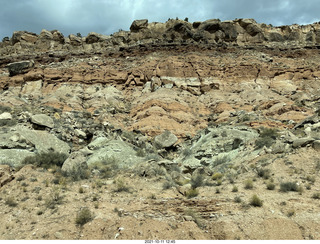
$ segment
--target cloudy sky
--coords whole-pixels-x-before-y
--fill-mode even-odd
[[[42,29],[52,30],[57,29],[65,35],[80,33],[85,36],[90,32],[96,32],[104,34],[110,34],[120,29],[129,30],[132,21],[136,19],[147,19],[151,22],[164,22],[171,18],[178,18],[183,19],[188,16],[190,22],[218,18],[222,20],[232,20],[236,18],[254,18],[257,22],[276,25],[284,25],[296,23],[301,24],[307,24],[320,21],[320,7],[319,0],[0,0],[0,38],[7,36],[11,37],[14,30],[26,30],[39,34]]]

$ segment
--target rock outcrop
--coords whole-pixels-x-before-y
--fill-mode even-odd
[[[191,23],[173,18],[164,23],[150,23],[146,19],[133,21],[129,31],[120,31],[109,36],[91,32],[85,37],[71,34],[67,37],[57,30],[42,30],[40,34],[23,31],[14,32],[11,38],[4,38],[0,45],[0,189],[19,199],[19,211],[11,211],[16,202],[6,196],[0,196],[1,209],[0,218],[10,222],[0,225],[0,237],[28,239],[34,238],[83,239],[87,238],[150,239],[208,238],[215,239],[272,239],[276,238],[319,239],[318,211],[319,188],[320,118],[319,106],[320,92],[320,23],[274,27],[258,23],[252,19],[238,19],[231,21],[210,20]],[[85,224],[79,229],[70,219],[77,215],[75,208],[88,209],[96,209],[90,224]],[[293,186],[290,193],[283,193],[282,182],[291,182]],[[252,194],[259,194],[264,199],[257,204],[251,202]],[[160,235],[160,228],[170,230],[168,235]]]

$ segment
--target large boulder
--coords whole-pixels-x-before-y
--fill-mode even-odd
[[[9,75],[12,76],[20,74],[26,73],[32,69],[34,65],[34,61],[32,60],[27,60],[25,61],[21,61],[8,64],[7,67],[9,71]]]
[[[92,155],[89,157],[87,162],[88,166],[92,165],[96,163],[102,163],[107,162],[111,160],[116,162],[117,166],[120,168],[125,168],[130,167],[135,164],[138,163],[142,162],[144,159],[141,157],[136,156],[136,151],[127,143],[123,141],[117,140],[110,140],[110,141],[106,143],[103,147],[98,150],[94,151]]]
[[[90,32],[86,38],[86,43],[89,44],[100,42],[102,42],[109,39],[111,38],[108,36],[107,36],[93,32]]]
[[[82,38],[72,34],[70,35],[69,36],[70,44],[73,46],[81,46],[82,44]]]
[[[138,32],[140,30],[148,27],[148,19],[143,19],[141,20],[134,20],[130,27],[130,31],[134,32]]]
[[[51,134],[46,131],[44,131],[32,130],[26,127],[22,126],[17,126],[16,129],[16,133],[25,138],[29,141],[28,142],[33,144],[38,153],[46,153],[54,151],[52,152],[62,153],[68,155],[70,151],[70,146],[65,142],[58,139],[58,138]]]
[[[54,126],[54,122],[52,118],[44,114],[36,114],[31,117],[31,122],[37,125],[44,126],[44,127],[53,128]]]
[[[0,120],[11,120],[12,119],[12,115],[8,112],[3,112],[5,113],[0,114]]]
[[[71,174],[75,172],[80,172],[88,168],[86,161],[86,157],[80,152],[74,152],[70,154],[70,155],[63,164],[62,169],[61,167],[62,172],[67,174]]]
[[[168,148],[174,145],[178,140],[178,138],[173,134],[170,131],[166,131],[162,133],[162,134],[155,137],[155,143],[158,148]]]
[[[34,153],[27,150],[21,149],[0,149],[0,164],[5,164],[9,165],[13,167],[20,167],[25,158],[32,156],[36,156],[35,155]]]
[[[33,44],[37,42],[38,37],[35,33],[24,31],[15,31],[12,36],[11,40],[12,44],[13,45],[19,42],[23,42]]]
[[[260,136],[259,135],[256,130],[245,127],[238,127],[236,128],[229,126],[218,128],[210,128],[208,132],[203,132],[199,139],[193,143],[191,147],[185,149],[181,156],[176,162],[183,164],[183,172],[192,172],[198,168],[205,166],[223,171],[233,161],[240,159],[245,160],[244,154],[245,155],[249,153],[246,151],[242,151],[246,144],[251,143]]]
[[[209,19],[211,20],[207,20],[201,23],[198,28],[200,30],[207,31],[211,33],[214,33],[221,29],[221,21],[218,19]]]
[[[247,33],[251,36],[255,36],[260,33],[262,32],[262,30],[258,25],[254,19],[241,19],[238,21],[240,26],[244,29],[245,29]]]

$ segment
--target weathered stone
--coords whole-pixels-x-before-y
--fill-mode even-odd
[[[272,152],[273,153],[275,154],[279,153],[283,153],[288,151],[290,147],[288,146],[290,145],[285,143],[278,141],[277,142],[273,144],[271,148]]]
[[[6,112],[5,112],[1,114],[0,115],[0,120],[11,120],[12,119],[12,115],[10,113]]]
[[[211,20],[207,20],[203,22],[202,22],[198,28],[198,29],[210,32],[211,33],[213,33],[219,30],[220,30],[221,26],[220,28],[221,21],[218,19],[209,19]]]
[[[37,40],[38,37],[37,36],[35,33],[24,31],[15,31],[12,36],[11,40],[12,44],[13,45],[19,42],[24,41],[28,43],[30,43],[34,44]]]
[[[38,125],[43,126],[50,128],[54,128],[54,122],[52,118],[44,114],[36,114],[31,117],[31,122]]]
[[[100,42],[102,42],[108,39],[109,39],[109,37],[104,35],[93,32],[90,32],[86,38],[86,43],[89,44]]]
[[[70,154],[70,155],[63,164],[61,169],[63,173],[69,174],[75,172],[79,172],[88,168],[86,161],[86,157],[80,152],[74,152]]]
[[[320,140],[315,140],[312,145],[315,150],[320,151]]]
[[[166,131],[160,135],[156,136],[155,139],[155,144],[160,148],[168,148],[174,145],[178,140],[178,138],[173,134],[169,131]]]
[[[51,134],[46,131],[40,131],[32,130],[26,127],[22,126],[16,126],[16,133],[17,133],[25,138],[31,143],[33,144],[38,153],[47,153],[51,151],[62,153],[68,155],[70,151],[70,147],[67,143],[60,140],[58,138]]]
[[[71,45],[76,46],[80,46],[82,45],[82,41],[81,37],[76,36],[72,34],[68,36],[70,37],[69,38]]]
[[[28,61],[22,61],[8,64],[7,67],[9,71],[10,76],[13,76],[19,74],[27,73],[34,65],[34,61],[32,60]]]
[[[87,149],[93,150],[97,150],[104,147],[104,146],[111,140],[105,137],[99,137],[95,139],[87,146],[89,148]]]
[[[136,32],[144,28],[147,28],[148,26],[148,21],[147,19],[143,19],[141,20],[134,20],[130,27],[130,31],[135,32]]]
[[[130,145],[125,142],[118,140],[111,140],[104,145],[104,147],[98,150],[94,151],[92,155],[89,157],[87,162],[88,166],[95,163],[107,161],[111,159],[114,160],[119,167],[122,168],[130,167],[135,164],[143,161],[143,158],[136,156],[136,152]]]
[[[75,135],[78,137],[85,139],[87,136],[85,132],[79,129],[75,129]]]
[[[34,153],[27,150],[21,149],[0,149],[0,164],[7,164],[13,167],[20,167],[25,158],[36,155]]]
[[[315,140],[312,138],[300,138],[295,140],[294,140],[292,145],[293,147],[294,148],[303,147],[313,142]]]

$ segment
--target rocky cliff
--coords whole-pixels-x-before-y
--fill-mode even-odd
[[[319,116],[320,40],[320,23],[303,26],[297,25],[276,27],[257,23],[251,19],[239,19],[228,21],[212,20],[191,23],[180,20],[169,20],[165,23],[150,23],[146,20],[135,20],[128,31],[120,31],[109,36],[92,33],[85,37],[70,35],[66,38],[58,31],[43,30],[39,35],[25,31],[14,32],[12,38],[4,38],[0,45],[0,202],[4,208],[0,213],[1,219],[12,219],[9,225],[0,225],[0,237],[14,238],[20,230],[19,239],[84,239],[89,238],[158,239],[319,239],[318,212],[319,185],[318,174],[319,170],[320,120]],[[95,212],[92,222],[79,228],[69,221],[84,205]],[[7,191],[25,211],[17,213],[6,195]],[[28,201],[25,195],[30,191],[32,198],[46,197],[46,202]],[[256,193],[263,201],[260,206],[249,199]],[[18,224],[21,217],[33,223],[30,231],[27,223]],[[112,228],[123,224],[126,231]],[[44,220],[50,227],[50,232],[43,227]],[[91,192],[100,197],[91,201]],[[169,232],[165,234],[157,233],[157,228]],[[39,179],[24,183],[25,178]],[[70,231],[61,230],[61,226],[69,227]],[[283,184],[289,182],[291,187],[284,188]],[[39,212],[32,214],[31,207]],[[139,221],[141,229],[135,227]]]

